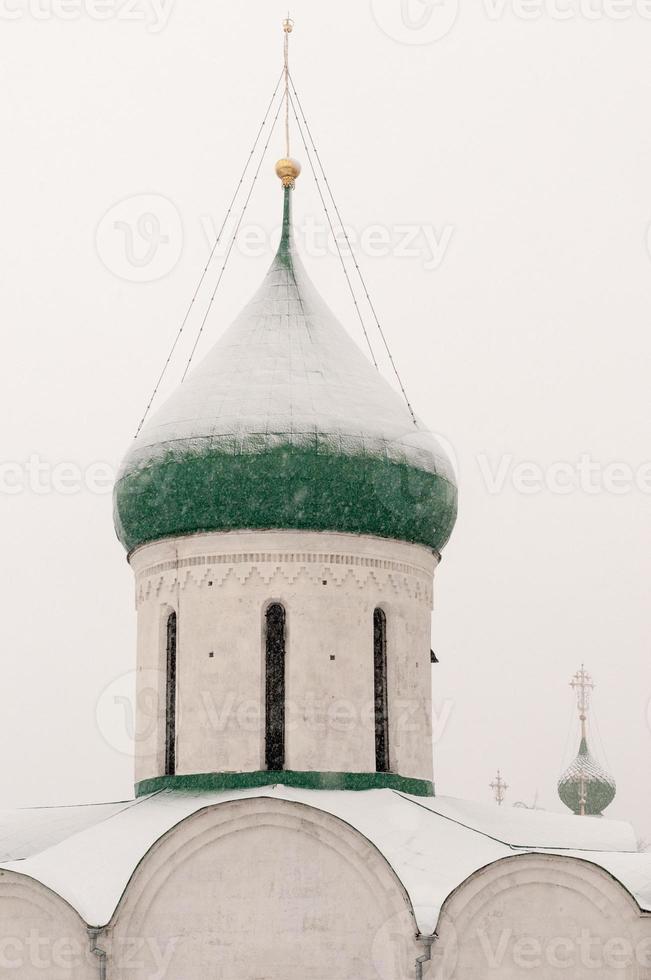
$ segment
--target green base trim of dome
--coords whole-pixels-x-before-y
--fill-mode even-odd
[[[137,798],[167,789],[185,791],[208,791],[253,788],[277,784],[308,789],[361,791],[373,789],[388,788],[416,796],[434,797],[434,787],[432,781],[405,777],[391,773],[324,772],[283,770],[279,771],[266,771],[192,774],[154,777],[136,783],[135,791]]]
[[[616,793],[615,787],[605,781],[591,780],[586,783],[585,804],[585,816],[601,816],[603,812],[614,800]],[[566,782],[559,785],[558,791],[561,801],[578,816],[581,812],[581,800],[582,796],[579,783],[574,782]]]
[[[441,551],[453,530],[457,509],[457,488],[441,475],[414,468],[407,464],[369,455],[345,455],[320,448],[282,446],[237,454],[208,450],[171,455],[121,476],[114,491],[115,525],[120,539],[129,552],[140,544],[168,537],[210,531],[279,529],[329,531],[372,535],[422,544]]]
[[[613,801],[615,794],[609,787],[598,787],[590,786],[586,794],[585,811],[585,816],[602,816],[604,811]],[[581,815],[581,798],[578,789],[565,787],[559,791],[560,800],[576,815]]]

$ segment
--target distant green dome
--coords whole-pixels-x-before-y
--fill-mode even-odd
[[[419,422],[414,422],[403,400],[373,367],[321,299],[294,252],[290,224],[290,190],[286,188],[282,239],[274,260],[257,294],[198,366],[144,426],[122,464],[114,491],[114,517],[117,534],[127,551],[152,540],[207,531],[246,529],[279,529],[336,531],[392,538],[442,549],[452,532],[457,512],[457,489],[452,467],[441,445]]]
[[[560,779],[558,785],[559,796],[564,804],[578,816],[582,811],[581,799],[585,798],[584,810],[586,815],[599,816],[612,802],[616,794],[616,783],[599,765],[589,752],[586,739],[582,738],[578,755]]]

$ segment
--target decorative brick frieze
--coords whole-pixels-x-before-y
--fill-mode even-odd
[[[220,554],[200,554],[157,563],[143,569],[138,573],[136,581],[137,604],[189,587],[221,589],[232,579],[245,588],[253,579],[268,584],[277,577],[292,587],[300,576],[320,590],[328,586],[340,588],[353,581],[361,591],[371,585],[375,591],[390,589],[392,593],[409,597],[416,601],[432,603],[431,572],[417,565],[388,559],[341,552],[310,552],[252,551]]]

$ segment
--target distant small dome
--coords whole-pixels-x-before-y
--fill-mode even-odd
[[[558,784],[558,793],[563,803],[576,814],[580,815],[582,811],[581,797],[585,798],[584,811],[586,815],[600,815],[612,802],[616,794],[616,784],[614,779],[598,764],[589,751],[585,737],[581,742],[579,752],[576,758],[561,777]]]
[[[278,252],[258,292],[197,368],[147,422],[123,462],[115,486],[114,515],[117,534],[127,550],[153,540],[198,532],[249,529],[327,530],[393,538],[441,549],[451,534],[457,511],[457,488],[451,464],[439,442],[419,422],[415,424],[403,399],[377,372],[322,300],[293,251],[290,223],[290,190],[286,188],[283,233]]]

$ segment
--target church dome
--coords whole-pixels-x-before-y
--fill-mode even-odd
[[[284,189],[283,231],[278,251],[258,292],[203,360],[141,430],[120,468],[113,497],[116,532],[127,551],[154,540],[199,532],[250,529],[281,529],[346,532],[398,539],[440,550],[449,538],[456,518],[457,491],[453,470],[443,448],[419,421],[414,421],[404,400],[378,373],[330,311],[307,276],[293,246],[290,218],[290,187]]]
[[[612,802],[616,794],[616,784],[614,779],[598,764],[589,751],[586,738],[582,738],[578,755],[561,777],[558,784],[558,793],[563,803],[577,815],[600,815]]]

